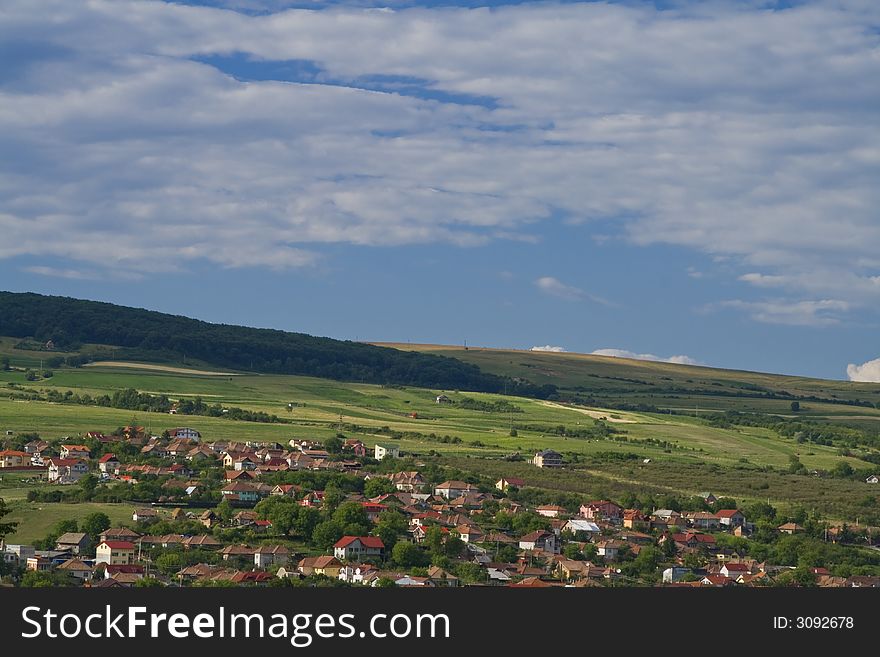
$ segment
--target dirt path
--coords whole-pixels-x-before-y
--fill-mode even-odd
[[[619,417],[612,417],[612,414],[618,414],[614,411],[602,411],[568,406],[548,401],[542,401],[541,404],[548,407],[578,412],[589,416],[593,418],[614,423],[638,423],[636,420]]]
[[[107,367],[133,369],[140,369],[181,374],[189,374],[207,376],[240,376],[236,373],[209,371],[143,363],[118,361],[96,361],[85,365],[85,367]]]

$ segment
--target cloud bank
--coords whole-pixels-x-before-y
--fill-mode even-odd
[[[847,374],[850,381],[859,382],[867,382],[880,383],[880,358],[863,363],[862,365],[854,364],[847,365]]]
[[[530,348],[530,351],[537,352],[545,352],[564,353],[567,351],[565,348],[558,346],[553,346],[548,344],[543,346],[534,346]]]
[[[880,4],[856,0],[806,2],[772,12],[759,3],[675,2],[670,10],[652,4],[542,3],[489,8],[415,7],[387,10],[340,6],[253,14],[173,3],[128,1],[7,0],[0,5],[0,34],[7,63],[0,82],[0,257],[64,258],[77,264],[53,266],[62,277],[82,268],[143,273],[180,268],[197,259],[223,267],[297,268],[315,265],[327,244],[388,245],[443,243],[470,248],[498,240],[527,239],[549,221],[588,226],[599,219],[635,245],[671,244],[728,260],[741,285],[776,290],[783,303],[797,304],[786,323],[829,323],[857,308],[876,308],[880,295],[880,185],[880,133],[877,129],[880,68]],[[761,321],[777,321],[786,315],[742,298],[729,305]],[[558,297],[583,298],[585,292],[547,276],[538,287]],[[274,11],[288,2],[231,1],[225,5]]]

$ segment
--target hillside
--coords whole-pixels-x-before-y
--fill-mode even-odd
[[[581,354],[455,347],[451,346],[379,343],[383,345],[421,353],[450,356],[476,366],[485,372],[505,377],[523,377],[537,384],[557,386],[560,398],[581,403],[625,410],[672,410],[677,412],[703,415],[714,412],[757,413],[830,420],[849,426],[880,430],[880,384],[828,380]],[[798,402],[799,411],[792,411],[792,402]]]
[[[23,339],[33,351],[52,341],[52,350],[45,353],[47,359],[56,355],[52,352],[77,352],[81,357],[77,364],[91,360],[132,360],[175,362],[190,359],[218,367],[262,373],[305,375],[338,380],[496,392],[504,391],[531,396],[545,397],[553,391],[552,387],[541,388],[483,372],[476,366],[439,355],[407,352],[365,344],[282,331],[210,323],[189,318],[106,303],[27,293],[0,292],[0,335]]]

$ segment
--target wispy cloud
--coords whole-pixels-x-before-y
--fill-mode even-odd
[[[615,304],[603,298],[589,293],[578,287],[564,283],[555,277],[549,276],[544,276],[535,280],[534,283],[539,290],[548,295],[568,300],[577,301],[591,301],[602,305],[611,306]]]
[[[530,351],[537,352],[545,352],[564,353],[567,351],[565,348],[558,346],[553,346],[548,344],[543,346],[534,346],[530,348]]]
[[[729,308],[745,312],[754,320],[762,323],[801,326],[823,327],[839,324],[842,316],[851,309],[851,304],[845,301],[832,299],[816,300],[790,301],[782,299],[759,301],[729,300],[706,306],[705,310],[710,312],[718,309]]]
[[[869,382],[880,383],[880,358],[860,364],[849,364],[847,367],[847,373],[849,380],[857,382]]]
[[[700,365],[701,363],[695,359],[685,355],[678,355],[667,357],[662,357],[647,353],[638,353],[627,350],[611,348],[594,350],[591,354],[596,355],[641,360],[663,362],[690,365]]]

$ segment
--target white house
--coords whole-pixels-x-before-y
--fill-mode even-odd
[[[49,458],[48,481],[63,484],[76,482],[84,475],[88,473],[89,469],[87,462],[77,459]]]
[[[376,444],[374,450],[374,456],[376,460],[382,460],[387,457],[399,458],[400,452],[399,447]]]
[[[200,432],[194,429],[186,427],[172,429],[168,431],[170,439],[183,439],[188,440],[197,441],[201,438]]]
[[[358,561],[363,558],[378,557],[382,557],[384,553],[384,544],[379,537],[365,536],[345,536],[334,545],[334,556],[341,560]]]
[[[289,556],[289,550],[284,546],[278,544],[273,546],[260,546],[254,553],[254,563],[259,568],[266,568],[274,564],[283,565],[287,563]]]

